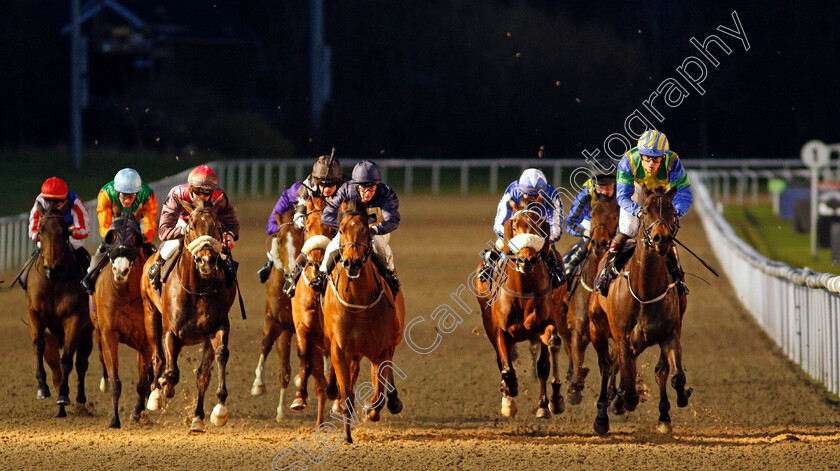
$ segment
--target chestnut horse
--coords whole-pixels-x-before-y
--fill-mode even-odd
[[[120,428],[118,404],[121,393],[121,383],[119,376],[118,345],[122,342],[137,351],[138,384],[136,388],[138,399],[131,417],[136,423],[139,419],[150,391],[152,350],[145,333],[143,305],[140,292],[143,262],[145,258],[142,249],[144,238],[134,214],[124,213],[116,216],[103,241],[110,261],[107,266],[108,276],[100,276],[97,280],[92,300],[90,313],[95,329],[95,339],[100,349],[100,359],[103,364],[102,390],[110,391],[112,406],[111,428]]]
[[[569,335],[564,338],[566,351],[569,357],[569,363],[567,401],[572,404],[579,404],[582,399],[582,392],[589,369],[583,367],[585,350],[590,341],[589,328],[589,299],[593,289],[593,284],[598,272],[598,263],[608,249],[611,240],[615,234],[618,225],[619,207],[614,197],[596,194],[591,203],[590,211],[591,217],[590,240],[588,244],[588,254],[580,266],[579,274],[571,281],[572,290],[564,299],[560,306],[561,316],[565,318]]]
[[[51,396],[46,381],[46,374],[43,363],[45,358],[52,371],[54,387],[58,390],[59,417],[66,417],[65,406],[70,404],[69,393],[69,376],[75,362],[77,377],[77,390],[76,403],[86,404],[85,385],[85,376],[88,366],[88,359],[93,347],[92,342],[93,327],[88,316],[88,298],[80,283],[84,274],[77,261],[69,241],[69,233],[62,221],[69,208],[67,199],[43,206],[39,203],[37,209],[39,214],[38,233],[40,241],[40,253],[26,280],[26,292],[28,324],[36,356],[37,399],[43,399]]]
[[[260,355],[251,392],[255,397],[265,393],[265,383],[263,378],[265,363],[274,343],[278,340],[276,348],[280,360],[279,375],[281,387],[275,420],[279,421],[286,418],[284,405],[286,392],[291,378],[290,351],[294,327],[292,319],[292,308],[290,299],[282,290],[285,272],[290,274],[302,245],[301,232],[293,225],[292,218],[294,211],[290,210],[279,217],[273,212],[280,228],[278,232],[268,239],[269,251],[275,263],[266,284],[266,299],[264,317],[263,338],[260,345]]]
[[[549,256],[550,247],[546,239],[549,232],[548,222],[540,211],[526,204],[518,204],[511,200],[510,205],[514,213],[512,218],[505,223],[505,235],[508,240],[508,251],[499,279],[483,282],[476,277],[475,287],[486,333],[496,353],[497,363],[502,378],[500,389],[502,396],[501,412],[503,416],[516,416],[517,409],[513,398],[518,395],[518,382],[513,365],[516,355],[515,344],[526,340],[539,347],[539,356],[536,363],[537,374],[540,381],[540,395],[536,418],[550,418],[552,413],[561,413],[565,408],[560,390],[561,382],[557,372],[557,354],[560,342],[558,327],[562,320],[555,306],[566,293],[565,285],[556,288],[552,287],[551,277],[544,259]],[[546,390],[550,369],[555,373],[552,382],[552,394],[549,400]],[[539,197],[533,204],[540,204],[543,198]]]
[[[357,378],[362,357],[368,358],[371,363],[372,396],[376,401],[372,404],[364,403],[367,398],[361,398],[371,421],[378,421],[387,396],[387,408],[393,414],[400,413],[403,406],[394,383],[394,365],[392,361],[395,349],[402,339],[405,311],[402,290],[394,297],[370,258],[373,247],[371,233],[368,226],[368,214],[365,206],[359,199],[343,202],[338,218],[339,223],[341,263],[337,265],[328,279],[328,284],[323,299],[324,333],[330,347],[331,359],[336,375],[341,396],[341,406],[344,416],[346,442],[352,443],[350,424],[359,422],[355,412],[355,397],[353,387]],[[397,370],[402,378],[402,372]]]
[[[660,356],[655,372],[660,394],[658,432],[671,433],[670,405],[666,389],[667,378],[673,371],[672,385],[677,393],[677,406],[686,407],[692,390],[685,388],[686,378],[682,365],[682,354],[680,341],[682,318],[686,308],[686,296],[680,296],[666,266],[666,258],[673,245],[673,240],[679,227],[673,203],[676,187],[666,192],[662,187],[651,191],[644,188],[642,192],[644,202],[640,216],[640,227],[634,252],[626,266],[612,283],[606,297],[595,291],[590,299],[590,333],[593,345],[597,353],[602,377],[594,428],[597,433],[604,434],[609,430],[607,382],[613,371],[607,345],[610,335],[615,342],[619,368],[621,375],[621,390],[617,399],[623,402],[623,407],[631,411],[638,405],[639,397],[636,388],[636,358],[648,347],[659,344]]]
[[[148,338],[153,347],[153,389],[147,406],[151,411],[159,408],[161,385],[166,396],[171,399],[180,377],[177,359],[183,346],[203,344],[201,365],[196,370],[198,398],[190,431],[203,432],[205,428],[204,396],[209,383],[214,354],[219,368],[218,402],[211,415],[213,425],[222,426],[227,423],[228,413],[225,403],[227,398],[226,379],[226,367],[229,356],[228,343],[230,326],[228,314],[236,293],[236,285],[227,286],[221,259],[223,252],[223,236],[216,212],[223,199],[219,199],[212,205],[199,198],[195,203],[180,201],[181,206],[190,213],[185,230],[182,252],[167,280],[163,283],[160,294],[155,290],[148,276],[148,269],[159,254],[151,256],[145,266],[142,281],[142,293],[145,311],[145,325]]]
[[[334,370],[329,366],[330,382],[327,386],[324,372],[325,364],[330,362],[329,351],[325,344],[323,325],[323,314],[318,295],[308,284],[317,274],[325,255],[325,249],[335,234],[335,230],[321,222],[321,214],[327,203],[323,198],[313,197],[306,200],[306,219],[304,231],[306,241],[302,251],[307,257],[307,263],[297,283],[294,297],[292,301],[292,315],[294,322],[299,359],[299,384],[295,400],[290,407],[294,410],[304,410],[307,406],[307,386],[309,375],[313,376],[318,404],[316,426],[324,422],[324,407],[327,398],[337,399],[338,391]]]

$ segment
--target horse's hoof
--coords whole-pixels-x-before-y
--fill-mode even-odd
[[[552,414],[548,408],[544,407],[541,407],[537,409],[536,414],[536,418],[545,419],[550,419],[552,415]]]
[[[338,387],[337,385],[328,385],[325,391],[326,394],[328,399],[333,400],[338,400],[339,396],[339,392]]]
[[[587,378],[589,371],[590,373],[590,368],[588,367],[583,367],[581,371],[581,383]]]
[[[51,397],[51,394],[48,388],[43,388],[45,389],[38,389],[36,395],[36,399],[40,400]]]
[[[146,408],[150,411],[155,411],[160,410],[161,405],[160,390],[155,388],[150,394],[147,404]]]
[[[507,396],[502,398],[501,414],[506,417],[513,417],[517,415],[518,410],[513,398]]]
[[[120,421],[117,418],[110,423],[109,428],[114,429],[120,429],[121,427]]]
[[[192,422],[192,423],[190,427],[190,432],[200,433],[204,433],[205,431],[205,425],[203,420],[198,417],[195,417]]]
[[[301,411],[306,409],[307,405],[305,399],[298,397],[296,397],[290,406],[290,409],[294,411]]]
[[[403,403],[399,398],[395,397],[391,400],[388,400],[387,407],[390,413],[395,415],[400,413],[403,409]]]
[[[72,403],[71,402],[68,396],[64,395],[60,395],[57,401],[56,400],[56,404],[61,405],[69,405]]]
[[[562,414],[565,410],[565,403],[562,399],[562,396],[556,401],[550,401],[549,406],[550,411],[554,414]]]
[[[609,419],[606,417],[602,424],[600,420],[597,416],[594,423],[594,431],[599,435],[603,436],[609,432]]]
[[[266,388],[265,384],[260,384],[254,383],[251,389],[251,395],[254,396],[260,396],[264,394],[266,390]]]
[[[221,404],[217,404],[214,409],[211,415],[211,423],[215,426],[223,426],[227,423],[228,419],[228,412],[227,407]]]
[[[66,418],[67,416],[66,410],[65,409],[63,405],[59,407],[59,411],[56,417],[59,418]]]
[[[170,384],[166,384],[164,387],[164,394],[166,398],[173,398],[175,394],[174,390],[174,386]]]
[[[671,433],[672,429],[671,424],[668,422],[662,422],[660,421],[657,426],[656,429],[660,434],[666,435]]]
[[[368,413],[368,417],[371,422],[378,422],[380,419],[380,415],[379,410],[375,409],[371,409]]]
[[[577,405],[581,403],[582,401],[582,392],[576,390],[574,391],[567,392],[566,399],[569,403],[573,405]]]
[[[693,388],[688,388],[690,389],[685,390],[684,395],[680,395],[678,394],[677,402],[677,406],[682,408],[687,406],[689,401],[688,401],[693,391]]]

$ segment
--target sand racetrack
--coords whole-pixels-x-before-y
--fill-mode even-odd
[[[193,403],[198,347],[186,348],[181,358],[182,379],[165,411],[150,413],[148,423],[135,425],[128,420],[136,379],[133,352],[121,345],[122,430],[108,430],[110,398],[98,390],[101,368],[95,347],[87,377],[88,413],[70,406],[67,418],[58,420],[53,398],[36,401],[35,360],[27,330],[24,294],[19,288],[0,290],[0,370],[3,379],[0,388],[0,469],[271,469],[273,460],[278,469],[300,461],[299,469],[477,469],[621,469],[662,467],[666,469],[837,469],[840,464],[840,404],[784,357],[754,323],[725,279],[715,279],[683,251],[685,270],[708,279],[712,286],[689,276],[690,297],[683,330],[684,365],[693,394],[687,408],[677,409],[671,387],[673,435],[656,434],[657,400],[648,395],[633,413],[611,419],[611,435],[601,438],[592,431],[598,375],[592,348],[587,351],[587,365],[591,368],[582,403],[548,420],[535,419],[537,382],[533,378],[527,346],[520,346],[518,417],[509,420],[500,416],[499,376],[492,348],[484,335],[477,303],[467,290],[461,295],[473,312],[429,354],[419,355],[403,344],[397,349],[395,362],[408,376],[396,382],[405,407],[398,417],[384,412],[380,423],[363,422],[353,431],[356,443],[325,451],[314,445],[314,410],[292,413],[284,423],[274,422],[278,391],[276,354],[268,358],[266,396],[252,397],[249,392],[257,361],[265,293],[254,272],[265,261],[263,223],[274,201],[248,200],[236,202],[243,232],[236,250],[248,320],[241,320],[236,303],[231,312],[231,355],[228,372],[230,422],[223,428],[210,426],[203,436],[187,433]],[[408,320],[422,315],[428,322],[418,324],[412,336],[417,344],[430,345],[435,333],[430,313],[462,285],[478,260],[478,253],[492,236],[491,227],[497,199],[490,196],[414,196],[401,198],[402,224],[391,240],[404,289]],[[690,214],[683,223],[680,239],[707,260],[716,263],[696,215]],[[655,391],[653,368],[658,350],[650,349],[638,360],[644,385]],[[207,414],[215,403],[215,372],[208,391]],[[573,241],[566,235],[557,248],[564,249]],[[309,451],[309,456],[294,451],[296,443]],[[71,379],[71,398],[75,397],[75,371]],[[361,381],[367,377],[368,363],[363,363]],[[293,371],[297,372],[297,356],[293,353]],[[7,286],[13,275],[5,274]]]

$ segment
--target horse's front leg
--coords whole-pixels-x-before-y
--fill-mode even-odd
[[[219,384],[217,390],[217,397],[219,402],[215,406],[211,415],[211,423],[216,426],[224,426],[228,420],[228,411],[226,407],[226,399],[228,395],[226,387],[226,367],[229,357],[228,341],[229,337],[227,327],[216,332],[215,336],[212,340],[216,362],[218,366],[218,378]]]
[[[204,342],[202,349],[202,360],[196,372],[197,388],[197,400],[192,423],[190,427],[190,432],[205,432],[205,425],[204,421],[205,417],[204,402],[205,395],[210,381],[210,375],[213,361],[214,351],[212,343],[209,340]]]
[[[106,365],[106,369],[109,379],[109,387],[112,404],[112,414],[110,428],[120,428],[119,409],[119,401],[121,394],[121,382],[119,376],[119,363],[118,356],[119,334],[115,332],[107,331],[102,335],[101,344]]]
[[[101,333],[99,327],[95,325],[94,334],[94,340],[99,350],[99,357],[102,368],[102,376],[100,382],[100,391],[107,394],[109,391],[108,375],[107,368],[105,363],[104,356],[102,348]]]
[[[663,349],[661,351],[659,360],[655,368],[655,375],[660,394],[659,411],[659,422],[657,426],[657,431],[663,434],[667,434],[671,432],[670,403],[667,396],[667,379],[670,372],[668,362]]]
[[[46,372],[44,366],[44,358],[46,346],[45,333],[44,327],[36,313],[30,309],[29,312],[29,327],[30,333],[33,343],[33,347],[36,357],[36,371],[37,389],[36,398],[40,400],[51,396],[50,390],[46,381]]]
[[[147,399],[150,393],[150,386],[153,380],[152,359],[152,348],[147,344],[143,344],[140,350],[137,354],[137,366],[138,380],[136,390],[138,397],[133,413],[131,415],[131,419],[135,422],[139,422]]]
[[[309,376],[312,374],[315,361],[322,362],[316,353],[318,350],[311,331],[300,328],[296,332],[296,338],[299,358],[298,385],[295,398],[290,407],[294,411],[306,410],[307,404],[308,393],[307,389]]]
[[[589,370],[583,366],[585,354],[585,350],[589,342],[589,318],[585,307],[579,307],[585,302],[577,300],[574,306],[575,315],[571,335],[570,350],[571,374],[569,380],[567,395],[568,401],[572,404],[579,404],[582,400],[582,394],[585,379],[588,374]]]
[[[680,340],[678,334],[673,334],[664,344],[664,353],[667,357],[669,362],[670,368],[674,373],[672,380],[672,386],[677,393],[677,403],[678,407],[686,407],[690,396],[693,390],[692,388],[686,389],[686,377],[682,365],[682,354]]]
[[[331,356],[336,375],[342,403],[342,410],[345,417],[345,439],[348,443],[352,443],[352,439],[350,425],[355,417],[354,405],[355,399],[352,387],[351,378],[352,374],[351,367],[351,359],[337,344],[337,342],[333,342],[331,346]]]
[[[79,340],[76,354],[75,363],[77,374],[77,391],[76,402],[79,404],[86,404],[85,383],[86,373],[89,367],[89,357],[93,349],[93,338],[92,340],[93,329],[93,325],[87,325],[79,330]],[[88,318],[82,315],[80,322],[86,322]]]
[[[497,350],[497,359],[501,374],[501,378],[500,391],[502,395],[502,401],[501,412],[503,416],[516,416],[517,409],[513,398],[518,395],[518,383],[515,371],[512,364],[510,355],[513,347],[513,342],[504,330],[498,329],[495,343]]]
[[[290,363],[291,343],[292,336],[294,336],[294,331],[288,327],[283,329],[276,344],[276,348],[279,358],[279,367],[278,374],[280,382],[280,393],[278,401],[276,420],[281,420],[285,418],[285,405],[284,407],[286,393],[291,379],[291,367]]]
[[[619,369],[621,376],[621,386],[623,390],[623,394],[624,408],[629,411],[634,411],[639,402],[639,397],[636,385],[636,360],[626,340],[617,342],[617,349]]]
[[[540,391],[539,404],[536,413],[536,418],[551,418],[551,412],[549,409],[549,401],[547,391],[547,383],[550,370],[549,348],[545,345],[539,342],[539,356],[537,362],[537,372],[540,383]]]
[[[177,359],[183,344],[181,340],[171,331],[169,329],[164,335],[163,347],[166,365],[165,369],[164,378],[165,382],[164,387],[164,393],[167,398],[174,398],[174,387],[179,383],[179,370],[177,364]]]
[[[78,316],[72,316],[65,321],[63,326],[65,343],[61,356],[62,379],[57,402],[62,407],[70,404],[69,393],[69,375],[73,368],[74,360],[79,344],[81,328]]]
[[[607,385],[612,375],[612,361],[609,350],[609,327],[606,315],[597,302],[593,300],[590,303],[590,322],[589,329],[591,341],[597,355],[601,380],[599,396],[597,402],[597,414],[593,425],[596,433],[603,435],[609,431],[609,418],[608,414],[609,400]]]
[[[271,316],[266,315],[264,319],[264,335],[260,345],[260,354],[257,366],[255,372],[255,379],[252,385],[251,391],[251,395],[255,396],[259,396],[265,393],[266,388],[264,378],[265,363],[274,343],[280,334],[280,328]]]
[[[148,300],[144,299],[144,304],[145,314],[144,319],[146,332],[148,343],[151,349],[151,364],[152,372],[150,393],[147,405],[147,409],[153,411],[160,409],[162,400],[161,395],[161,384],[164,367],[165,353],[163,348],[162,331],[162,323],[161,314]]]

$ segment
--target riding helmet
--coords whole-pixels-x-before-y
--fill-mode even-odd
[[[648,130],[643,133],[638,140],[637,149],[640,154],[648,156],[656,157],[664,155],[669,149],[669,145],[668,140],[665,134],[656,130]]]
[[[188,183],[191,185],[195,185],[215,188],[218,183],[218,177],[214,171],[206,165],[200,165],[191,171],[188,176]]]
[[[114,188],[117,192],[127,194],[134,194],[139,192],[142,187],[142,181],[137,171],[130,168],[124,168],[117,173],[114,178]]]
[[[381,173],[379,167],[372,161],[366,160],[356,164],[353,169],[352,174],[352,184],[377,183],[381,181]]]
[[[538,169],[530,168],[524,171],[518,181],[519,190],[526,194],[537,194],[542,190],[547,187],[547,180],[543,172]]]
[[[61,179],[57,177],[49,177],[42,185],[41,190],[41,194],[43,198],[51,200],[61,200],[67,198],[68,194],[68,188],[66,183]]]

